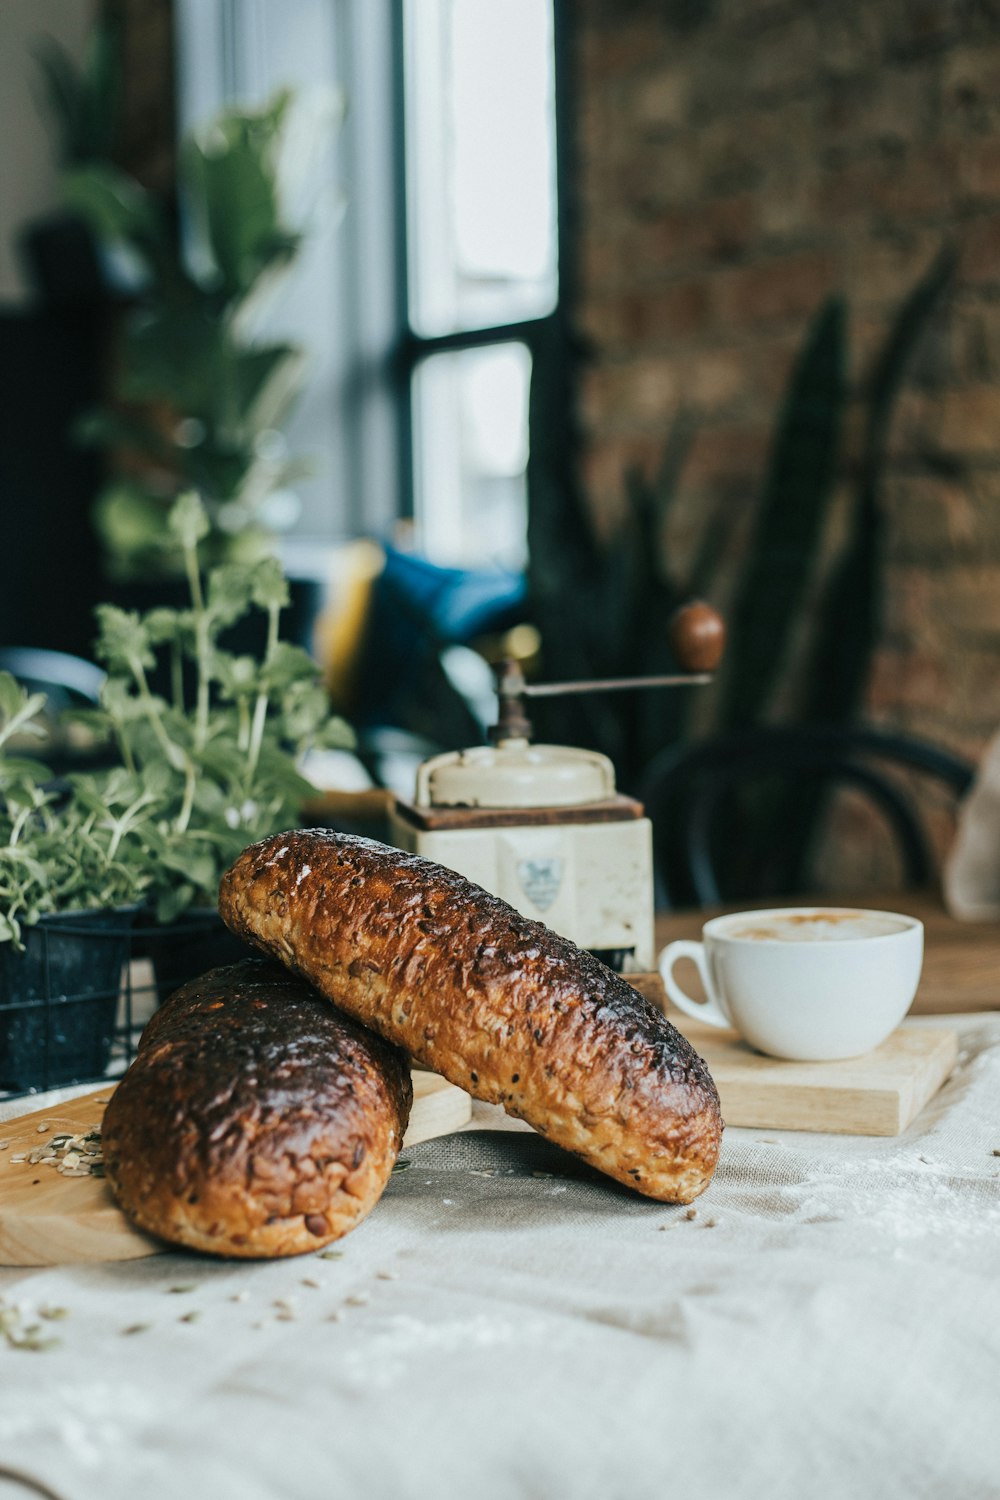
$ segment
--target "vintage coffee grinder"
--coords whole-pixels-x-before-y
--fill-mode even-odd
[[[434,756],[418,768],[414,801],[396,800],[391,817],[392,837],[397,846],[448,866],[625,972],[646,972],[654,969],[652,829],[640,802],[617,792],[612,762],[602,754],[581,748],[533,743],[524,700],[573,693],[685,686],[709,682],[725,645],[723,620],[708,606],[697,601],[679,610],[670,623],[671,646],[681,670],[671,675],[597,681],[527,684],[517,663],[505,661],[498,671],[498,720],[489,732],[490,744]]]

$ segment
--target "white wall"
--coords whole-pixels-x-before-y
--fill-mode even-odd
[[[48,33],[79,58],[82,54],[93,11],[91,0],[0,0],[0,303],[9,305],[27,300],[29,289],[17,260],[15,237],[22,224],[58,204],[58,190],[51,126],[40,105],[38,70],[31,48],[38,36]]]

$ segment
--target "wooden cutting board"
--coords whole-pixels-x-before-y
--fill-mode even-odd
[[[35,1112],[0,1124],[0,1140],[11,1143],[0,1151],[0,1265],[20,1266],[127,1260],[164,1252],[171,1247],[134,1229],[115,1203],[107,1182],[93,1176],[74,1178],[61,1175],[54,1166],[11,1161],[14,1156],[29,1152],[62,1131],[80,1135],[99,1126],[112,1089],[107,1086],[51,1109]],[[402,1149],[458,1129],[471,1118],[470,1095],[433,1073],[413,1070],[414,1100]]]
[[[753,1051],[735,1032],[718,1030],[671,1009],[668,1017],[706,1061],[720,1094],[723,1117],[727,1125],[890,1137],[902,1133],[950,1075],[958,1055],[957,1033],[944,1028],[902,1025],[881,1046],[856,1059],[829,1062],[805,1063],[774,1059]]]
[[[951,1074],[958,1052],[958,1035],[949,1029],[902,1024],[880,1047],[859,1058],[833,1062],[800,1063],[766,1057],[744,1043],[735,1031],[724,1031],[690,1018],[669,1004],[659,973],[628,975],[633,986],[662,1011],[706,1061],[720,1094],[723,1117],[727,1125],[891,1137],[903,1132]]]

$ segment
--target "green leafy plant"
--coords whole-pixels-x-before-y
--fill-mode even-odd
[[[105,604],[98,609],[97,657],[109,668],[100,710],[85,715],[93,728],[111,733],[135,789],[149,794],[152,813],[141,834],[153,872],[150,887],[160,921],[168,921],[195,900],[214,904],[220,875],[246,844],[296,822],[312,788],[297,769],[307,751],[317,746],[347,747],[353,738],[345,721],[331,717],[315,663],[306,651],[279,639],[279,615],[288,602],[288,587],[277,562],[269,557],[250,565],[231,563],[211,569],[203,585],[198,551],[209,534],[209,520],[201,501],[191,492],[177,499],[167,521],[184,561],[191,603],[185,610],[157,608],[142,615]],[[255,607],[267,616],[266,644],[261,659],[224,650],[222,635]],[[148,678],[161,651],[170,659],[171,699],[153,693]]]
[[[108,669],[100,707],[76,714],[94,733],[115,743],[122,763],[108,772],[76,776],[54,789],[44,764],[9,753],[11,744],[33,733],[45,696],[27,694],[8,677],[0,676],[0,940],[19,941],[22,924],[32,924],[47,912],[141,901],[152,905],[160,922],[168,922],[193,903],[215,904],[219,876],[248,843],[296,823],[313,788],[298,770],[303,757],[315,746],[347,747],[353,738],[345,722],[331,716],[315,663],[306,652],[278,638],[279,616],[288,601],[287,584],[275,560],[217,566],[202,581],[198,550],[210,530],[205,508],[189,493],[176,500],[167,520],[188,572],[190,606],[184,610],[155,609],[141,615],[109,605],[99,606],[97,653]],[[224,649],[223,634],[254,608],[267,616],[266,644],[260,659]],[[161,652],[170,662],[171,697],[165,698],[152,691],[149,679]]]
[[[122,89],[120,54],[120,23],[105,5],[90,31],[84,56],[79,66],[53,38],[43,36],[34,48],[46,105],[56,133],[57,160],[63,168],[88,162],[112,160],[114,154]]]
[[[917,340],[952,279],[955,257],[945,249],[903,303],[891,327],[865,394],[864,438],[850,503],[848,534],[817,605],[819,562],[837,475],[851,474],[843,442],[849,387],[846,307],[834,296],[820,308],[806,335],[782,404],[750,541],[727,609],[729,642],[711,732],[750,728],[771,718],[779,691],[794,723],[846,723],[859,710],[880,623],[882,525],[880,492],[890,420]],[[725,518],[708,518],[693,564],[683,577],[665,552],[663,540],[671,506],[681,490],[690,423],[683,417],[670,435],[659,474],[651,481],[635,470],[627,474],[625,518],[608,542],[595,536],[571,461],[579,443],[557,413],[569,409],[550,373],[572,367],[566,332],[553,328],[549,339],[561,339],[564,347],[539,349],[532,390],[534,440],[529,465],[529,582],[534,617],[542,633],[545,673],[552,677],[603,677],[665,670],[669,663],[666,623],[677,603],[701,595],[719,597]],[[634,788],[654,754],[688,734],[693,696],[685,692],[560,701],[561,733],[610,754],[625,788]],[[797,691],[786,692],[794,643],[808,630],[812,645],[796,665]]]
[[[110,473],[94,512],[112,577],[153,577],[179,571],[182,562],[166,521],[176,495],[194,487],[203,498],[211,526],[202,546],[204,561],[251,560],[271,550],[272,536],[296,504],[286,488],[310,466],[288,452],[282,428],[305,382],[306,352],[295,342],[260,338],[257,319],[262,300],[299,256],[309,215],[304,202],[290,202],[303,164],[331,140],[340,105],[330,99],[298,99],[286,89],[259,108],[229,107],[183,142],[178,155],[177,204],[151,191],[112,162],[114,100],[121,85],[119,48],[109,20],[96,26],[82,71],[51,41],[38,51],[51,114],[57,123],[65,205],[87,224],[129,288],[122,310],[108,402],[78,423],[79,440],[107,451]]]
[[[46,702],[43,694],[29,694],[9,673],[0,673],[0,940],[22,948],[22,927],[34,925],[43,915],[64,911],[128,905],[142,900],[154,877],[143,844],[137,839],[137,828],[152,800],[149,793],[138,789],[128,775],[115,771],[98,781],[76,777],[69,787],[53,787],[48,770],[41,762],[12,752],[12,748],[46,733],[37,722]]]

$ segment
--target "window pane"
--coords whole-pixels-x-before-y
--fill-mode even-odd
[[[441,564],[465,566],[498,565],[520,569],[526,558],[526,517],[527,408],[531,359],[526,345],[513,343],[427,357],[418,367],[414,379],[415,478],[415,517],[418,546],[424,555]]]
[[[554,307],[556,292],[554,97],[551,3],[543,0],[406,0],[406,112],[411,321],[416,332],[428,336],[544,315]]]

